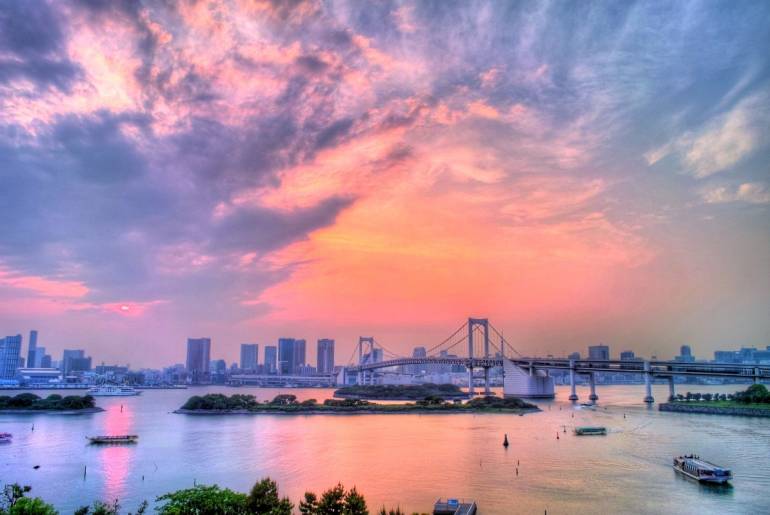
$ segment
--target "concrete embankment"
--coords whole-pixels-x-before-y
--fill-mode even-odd
[[[663,403],[658,405],[660,411],[720,415],[741,416],[764,417],[770,417],[770,407],[766,409],[746,407],[739,407],[711,406],[699,404],[677,403]]]

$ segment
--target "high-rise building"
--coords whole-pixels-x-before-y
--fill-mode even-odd
[[[264,351],[264,372],[267,374],[275,374],[277,371],[277,350],[276,346],[265,346]]]
[[[334,368],[334,359],[335,341],[332,339],[319,339],[317,342],[317,365],[316,369],[318,374],[329,374],[333,372]]]
[[[91,357],[85,357],[85,350],[79,349],[72,350],[70,349],[64,349],[61,366],[63,376],[67,376],[91,370]]]
[[[16,371],[19,366],[19,362],[21,353],[22,336],[19,334],[14,336],[7,336],[0,340],[0,379],[14,379],[16,375]]]
[[[691,349],[689,345],[682,345],[680,348],[680,355],[675,357],[675,361],[682,362],[691,363],[695,361],[695,357],[692,354]]]
[[[594,346],[589,346],[588,349],[589,352],[588,359],[593,360],[600,360],[609,361],[610,357],[610,353],[608,345],[596,345]]]
[[[306,339],[296,339],[294,346],[294,352],[293,373],[298,375],[301,367],[306,364]]]
[[[193,384],[198,384],[208,382],[210,378],[210,358],[211,342],[210,338],[188,338],[187,343],[187,354],[186,365],[189,381]]]
[[[306,348],[306,342],[304,339],[284,338],[280,338],[278,342],[278,370],[281,375],[297,375],[299,371],[299,367],[305,364]]]
[[[620,360],[623,361],[634,361],[635,359],[635,353],[632,351],[622,351],[620,354]]]
[[[278,361],[277,365],[278,373],[282,375],[293,375],[294,351],[295,338],[279,338],[278,343]]]
[[[46,348],[41,346],[37,346],[35,350],[34,357],[34,361],[28,363],[28,367],[35,368],[41,368],[43,367],[42,363],[46,355]],[[48,360],[50,366],[50,355]]]
[[[36,366],[36,368],[53,368],[52,365],[52,360],[50,355],[44,353],[41,357],[39,366]]]
[[[240,355],[240,366],[241,370],[256,371],[258,363],[258,344],[241,344]]]
[[[37,337],[38,335],[37,330],[31,330],[29,340],[27,358],[26,363],[29,368],[36,367],[37,357],[36,358],[37,348]]]
[[[579,352],[574,352],[568,355],[568,359],[577,361],[581,359],[580,354]]]

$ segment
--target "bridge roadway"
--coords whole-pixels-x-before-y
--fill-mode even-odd
[[[688,363],[672,361],[649,361],[649,372],[652,376],[665,377],[680,375],[688,376],[735,377],[750,378],[758,377],[770,379],[770,365],[715,363]],[[572,370],[576,373],[610,372],[647,374],[644,361],[597,360],[573,360],[554,358],[539,358],[517,357],[508,359],[521,368],[526,369],[559,370]],[[401,358],[346,367],[349,372],[354,373],[398,366],[411,365],[461,365],[467,368],[481,368],[503,366],[503,358],[425,357],[427,358]]]

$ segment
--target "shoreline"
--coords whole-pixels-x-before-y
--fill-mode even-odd
[[[406,396],[390,397],[373,396],[352,394],[339,394],[335,393],[332,397],[341,399],[362,400],[398,401],[419,401],[424,399],[424,397],[410,397]],[[467,400],[471,398],[467,393],[462,395],[451,396],[437,395],[435,397],[440,397],[444,400],[450,401],[459,400]]]
[[[402,414],[510,414],[523,416],[524,414],[540,412],[541,408],[501,409],[440,409],[418,408],[396,409],[385,410],[377,408],[373,409],[356,408],[348,409],[324,409],[290,410],[276,409],[254,410],[188,410],[180,408],[171,413],[184,415],[207,416],[250,415],[357,415],[374,414],[372,415]]]
[[[738,416],[759,417],[770,418],[770,407],[767,409],[744,407],[734,406],[712,406],[701,404],[671,403],[659,403],[658,411],[685,413]]]
[[[106,411],[100,407],[92,407],[94,408],[72,409],[61,410],[51,409],[4,409],[0,410],[0,415],[10,414],[14,415],[25,414],[29,414],[33,415],[36,414],[59,415],[75,415],[99,413]]]

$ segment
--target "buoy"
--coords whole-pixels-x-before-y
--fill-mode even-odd
[[[36,470],[40,468],[40,465],[36,465],[32,467]]]
[[[507,434],[505,434],[504,437],[503,446],[507,448],[509,446],[509,442],[507,438]]]
[[[556,438],[558,441],[560,437],[559,436],[558,430],[556,433]]]
[[[518,468],[515,469],[516,473],[516,477],[517,476],[519,475]]]

